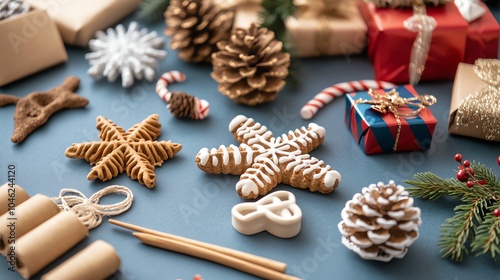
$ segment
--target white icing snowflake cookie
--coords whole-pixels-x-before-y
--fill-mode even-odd
[[[206,172],[217,174],[221,173],[228,174],[241,175],[240,180],[236,186],[236,190],[241,197],[247,199],[253,199],[266,194],[280,183],[287,184],[297,188],[305,189],[326,194],[332,192],[338,185],[341,180],[340,174],[322,161],[310,156],[308,153],[315,149],[323,142],[325,135],[325,129],[311,122],[307,128],[303,127],[276,138],[266,127],[245,116],[239,115],[234,118],[229,125],[229,130],[240,144],[239,146],[231,145],[227,147],[222,145],[218,148],[209,149],[205,148],[201,149],[197,155],[195,160],[199,168]]]

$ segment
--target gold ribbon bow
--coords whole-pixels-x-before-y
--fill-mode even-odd
[[[393,151],[397,151],[397,147],[401,131],[402,124],[400,117],[410,117],[418,115],[424,108],[434,105],[438,100],[432,95],[419,95],[415,97],[407,98],[402,98],[396,90],[396,88],[382,94],[381,94],[372,89],[369,89],[368,93],[372,98],[372,100],[363,99],[361,98],[356,100],[355,104],[372,104],[371,109],[383,114],[391,113],[395,116],[398,126],[395,142],[393,147]],[[405,111],[401,110],[402,108],[410,109]]]
[[[456,116],[456,126],[465,128],[470,125],[476,125],[477,129],[482,122],[482,129],[486,140],[493,141],[500,136],[500,61],[496,59],[477,59],[473,67],[473,70],[480,80],[484,81],[484,86],[477,91],[461,101],[458,108]]]

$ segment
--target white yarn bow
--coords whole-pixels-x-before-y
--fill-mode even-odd
[[[486,11],[483,6],[482,7],[479,0],[454,0],[455,4],[458,8],[464,19],[470,23],[471,22],[479,18],[484,15]]]
[[[126,211],[131,207],[133,199],[133,195],[130,189],[124,186],[112,185],[114,186],[109,186],[95,193],[89,198],[79,191],[74,189],[62,189],[59,194],[60,195],[52,200],[63,210],[75,213],[85,226],[89,229],[93,229],[101,224],[103,216],[112,216],[120,214]],[[121,194],[126,196],[126,198],[118,203],[107,205],[100,205],[99,200],[103,197],[110,194]]]

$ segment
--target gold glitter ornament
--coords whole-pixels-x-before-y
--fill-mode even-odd
[[[474,93],[469,95],[461,101],[456,112],[455,121],[456,126],[466,128],[469,126],[474,126],[482,129],[485,139],[491,141],[500,141],[500,95],[500,61],[496,59],[477,59],[473,67],[473,71],[484,84],[481,88]]]

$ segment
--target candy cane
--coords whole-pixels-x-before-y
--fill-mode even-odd
[[[163,100],[168,103],[167,107],[171,112],[172,106],[171,102],[172,95],[179,94],[170,92],[167,88],[168,85],[178,82],[183,82],[186,80],[186,76],[182,73],[178,71],[170,71],[163,74],[159,79],[156,85],[156,91],[159,97]],[[195,119],[203,119],[207,117],[209,112],[209,105],[208,101],[194,97],[190,95],[185,94],[185,95],[195,99],[195,105],[191,109],[193,113],[191,117]]]
[[[311,119],[318,111],[320,109],[330,102],[335,98],[340,97],[347,93],[371,89],[378,89],[382,88],[385,89],[395,87],[395,85],[391,83],[382,81],[366,80],[358,80],[360,81],[355,81],[340,83],[334,85],[330,87],[324,89],[319,93],[305,105],[302,108],[300,113],[303,119]]]

